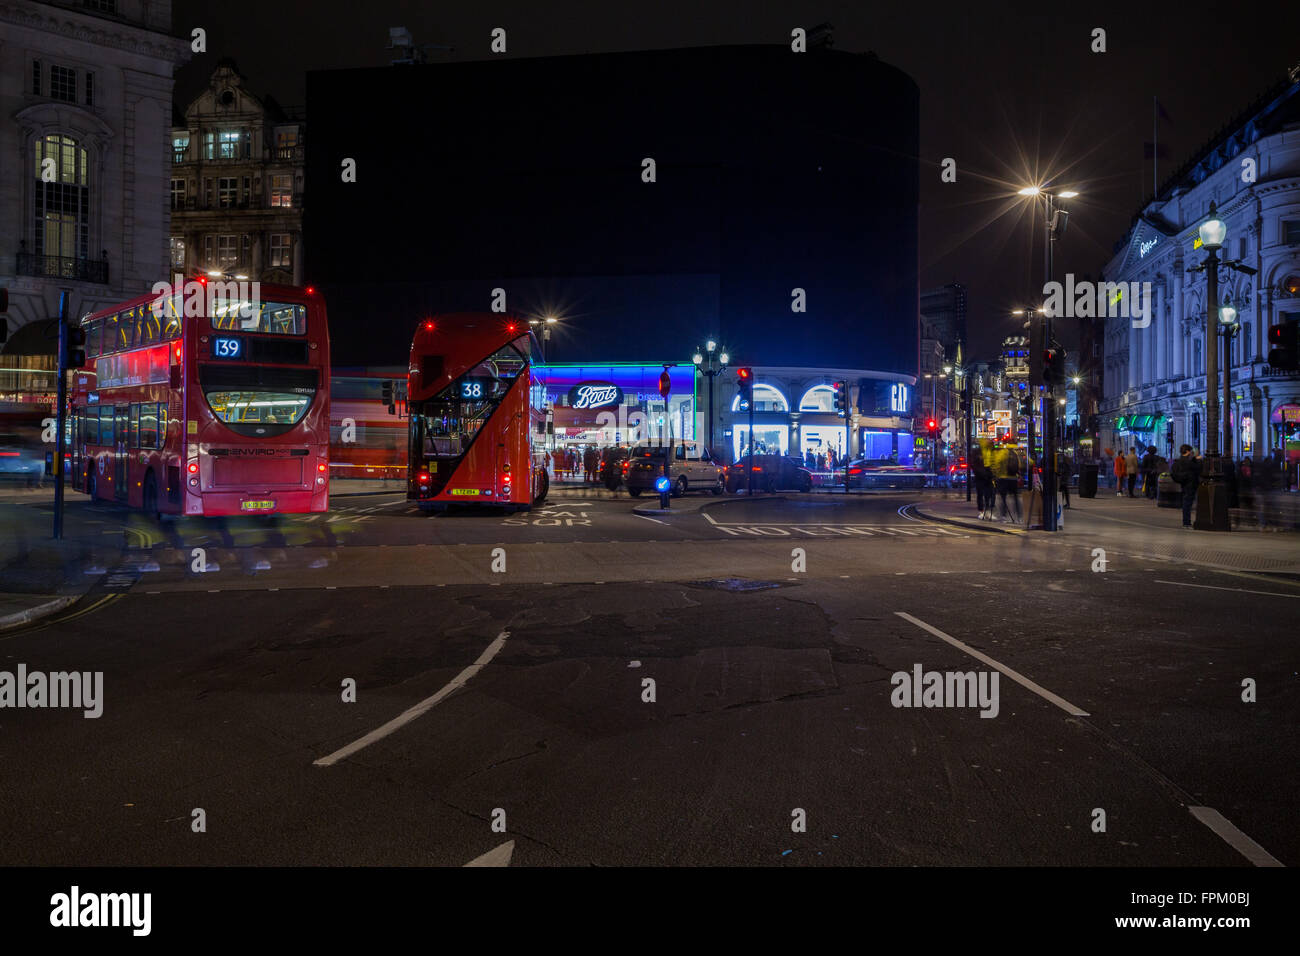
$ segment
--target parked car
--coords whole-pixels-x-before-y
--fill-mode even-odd
[[[728,491],[734,493],[749,486],[749,476],[752,470],[754,490],[772,493],[782,490],[793,490],[801,492],[811,492],[813,485],[813,474],[800,459],[790,456],[762,454],[754,456],[744,456],[726,470],[726,486]]]
[[[928,477],[926,473],[914,467],[903,465],[892,459],[855,459],[848,464],[848,488],[919,489],[925,487]]]
[[[707,491],[718,496],[725,490],[726,468],[709,449],[699,442],[686,440],[673,443],[668,468],[672,496],[679,497],[691,490]],[[642,445],[633,450],[623,475],[629,495],[637,497],[644,491],[654,491],[656,479],[664,474],[664,463],[671,449],[656,445]]]

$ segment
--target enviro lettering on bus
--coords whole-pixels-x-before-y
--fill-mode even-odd
[[[533,403],[542,391],[535,388],[533,358],[538,346],[525,320],[494,313],[457,313],[436,316],[420,324],[413,337],[407,380],[408,410],[407,496],[425,510],[440,511],[454,503],[495,506],[507,510],[525,510],[544,499],[548,489],[546,471],[534,455],[533,436],[545,415]]]
[[[257,300],[213,305],[200,280],[170,294],[150,294],[83,317],[81,325],[87,332],[86,365],[77,372],[71,397],[72,485],[86,494],[154,514],[209,516],[248,514],[320,512],[328,510],[329,352],[327,317],[323,298],[308,288],[261,285]]]

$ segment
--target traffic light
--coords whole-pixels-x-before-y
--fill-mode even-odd
[[[1267,361],[1272,368],[1293,371],[1300,370],[1300,321],[1291,320],[1284,323],[1272,326],[1269,330],[1269,339],[1270,349]]]
[[[742,402],[746,404],[752,403],[753,395],[753,373],[751,368],[747,367],[741,367],[737,369],[737,379],[739,390],[739,396]]]
[[[848,409],[848,386],[847,382],[837,382],[833,383],[834,395],[834,408],[837,414],[841,417],[847,417]]]
[[[938,423],[935,419],[931,418],[926,421],[926,428],[929,435],[933,437],[938,432]]]
[[[62,362],[61,369],[65,371],[69,369],[80,368],[86,364],[85,346],[86,342],[86,331],[80,327],[75,327],[70,325],[65,325],[65,342],[64,347],[61,351]]]
[[[396,414],[396,409],[394,399],[394,386],[392,380],[387,380],[382,383],[382,402],[387,407],[389,414]]]
[[[1043,350],[1042,375],[1043,384],[1049,387],[1065,382],[1065,350],[1058,347]]]
[[[1028,395],[1019,399],[1019,408],[1021,416],[1029,416],[1032,412],[1032,399]]]

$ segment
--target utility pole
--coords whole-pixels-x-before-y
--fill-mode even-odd
[[[58,323],[58,351],[56,397],[56,437],[52,468],[55,484],[54,494],[53,539],[58,540],[63,538],[64,498],[64,450],[66,395],[66,373],[70,363],[71,354],[67,313],[69,290],[63,288],[60,292]]]

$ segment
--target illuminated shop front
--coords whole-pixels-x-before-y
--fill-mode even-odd
[[[671,385],[666,402],[660,395],[659,384],[665,363],[643,364],[563,365],[538,366],[535,370],[536,401],[548,410],[547,448],[632,446],[647,442],[656,444],[695,438],[698,403],[694,368],[689,361],[667,369]]]

